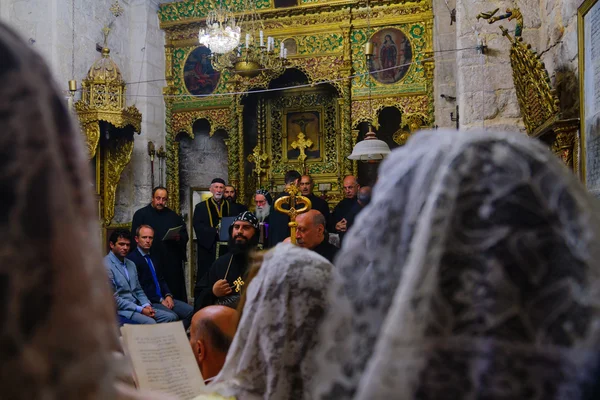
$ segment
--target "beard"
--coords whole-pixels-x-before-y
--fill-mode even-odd
[[[258,243],[258,237],[256,232],[250,239],[241,241],[236,240],[241,236],[234,237],[230,237],[228,244],[228,250],[234,254],[234,255],[243,254],[247,255],[250,251],[254,249]]]
[[[259,221],[263,221],[269,216],[270,212],[270,204],[266,204],[266,205],[261,207],[257,206],[255,212],[255,214]]]

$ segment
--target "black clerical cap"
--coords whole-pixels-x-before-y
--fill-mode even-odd
[[[269,192],[270,191],[268,191],[264,189],[260,189],[256,191],[256,194],[264,195],[266,200],[270,206],[271,204],[272,206],[272,198]]]
[[[218,183],[220,183],[224,185],[227,183],[221,178],[214,178],[211,182],[211,184]]]
[[[256,216],[252,213],[248,211],[247,211],[240,213],[234,220],[231,226],[237,221],[244,221],[250,223],[257,230],[259,226],[259,222]]]

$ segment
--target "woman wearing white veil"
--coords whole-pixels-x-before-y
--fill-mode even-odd
[[[588,390],[598,371],[600,288],[600,212],[596,200],[591,198],[573,176],[542,144],[518,133],[462,132],[440,130],[419,133],[403,148],[395,151],[383,164],[371,204],[358,217],[355,230],[350,232],[336,264],[344,280],[332,283],[332,298],[345,312],[328,314],[324,323],[315,384],[318,398],[401,399],[591,399]],[[349,302],[334,292],[342,290],[350,294]],[[347,357],[347,349],[358,349]]]
[[[99,228],[93,206],[88,159],[83,148],[81,134],[75,130],[66,107],[66,100],[53,85],[53,78],[41,58],[11,30],[0,23],[0,190],[2,197],[0,212],[0,293],[2,309],[0,327],[0,397],[10,399],[115,399],[114,378],[117,370],[111,366],[111,351],[119,348],[114,304],[100,253]]]
[[[334,274],[333,267],[326,259],[314,252],[288,244],[280,244],[265,254],[259,272],[247,287],[246,300],[239,325],[221,372],[206,389],[211,393],[238,399],[310,399],[310,383],[314,373],[314,351],[318,338],[318,327],[322,322],[326,306],[325,301],[326,289]],[[216,398],[204,394],[196,399]]]

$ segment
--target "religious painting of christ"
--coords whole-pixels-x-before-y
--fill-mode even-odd
[[[288,110],[285,114],[285,121],[284,125],[286,130],[284,135],[284,147],[287,161],[294,161],[298,160],[302,149],[306,157],[306,161],[318,161],[322,159],[323,138],[322,129],[321,111],[296,111]]]
[[[404,78],[410,67],[412,60],[412,50],[410,42],[406,36],[401,30],[393,28],[385,28],[373,34],[370,40],[373,44],[374,56],[369,66],[369,69],[374,79],[383,84],[392,84],[397,82]]]
[[[219,81],[220,73],[213,68],[210,57],[211,52],[208,48],[201,46],[193,50],[188,57],[184,65],[183,76],[185,85],[189,93],[193,95],[211,94],[215,89]]]

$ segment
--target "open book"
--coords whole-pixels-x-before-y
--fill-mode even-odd
[[[162,241],[175,240],[175,238],[179,235],[183,225],[179,225],[179,226],[171,228],[167,231],[162,239]]]
[[[155,390],[173,395],[183,400],[192,399],[200,393],[205,385],[182,323],[178,321],[176,322],[147,325],[124,325],[121,329],[125,350],[132,362],[137,388],[144,390]]]

